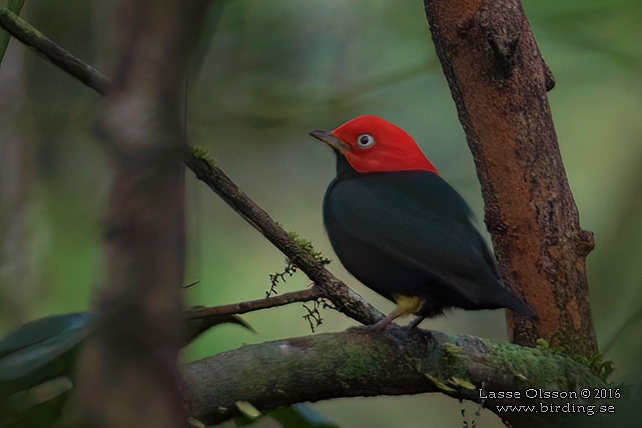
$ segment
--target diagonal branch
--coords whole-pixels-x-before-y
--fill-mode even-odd
[[[348,316],[364,324],[373,324],[383,316],[377,309],[372,306],[324,267],[322,262],[307,251],[272,219],[270,215],[239,189],[221,169],[215,166],[211,160],[205,159],[191,150],[186,152],[185,163],[195,174],[197,178],[205,183],[226,202],[282,252],[315,283],[338,310]]]
[[[184,157],[184,162],[195,174],[197,178],[204,182],[247,221],[261,233],[282,252],[314,282],[336,309],[359,322],[367,325],[374,324],[384,315],[325,268],[323,263],[307,251],[281,227],[277,223],[272,217],[243,192],[236,185],[226,174],[211,161],[195,154],[193,150],[187,150]],[[0,8],[0,25],[25,44],[35,49],[65,71],[102,94],[111,86],[109,79],[95,68],[70,54],[6,8]]]
[[[107,92],[111,85],[110,79],[94,67],[76,57],[72,54],[58,45],[52,40],[15,14],[14,12],[7,8],[0,8],[0,25],[14,37],[26,45],[31,47],[41,54],[55,65],[79,80],[87,86],[92,88],[103,95]]]

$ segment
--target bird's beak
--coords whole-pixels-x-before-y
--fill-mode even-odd
[[[349,145],[336,137],[330,132],[322,130],[317,130],[310,132],[311,136],[325,143],[335,150],[341,153],[344,153],[350,149]]]

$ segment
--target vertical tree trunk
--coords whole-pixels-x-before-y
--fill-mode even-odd
[[[18,325],[27,319],[27,305],[26,296],[32,295],[36,288],[33,262],[30,258],[30,237],[28,223],[31,205],[31,190],[36,172],[34,151],[21,115],[26,88],[24,64],[24,46],[14,42],[9,46],[0,68],[0,296],[0,317],[10,325]]]
[[[116,29],[120,57],[113,86],[108,94],[103,117],[99,127],[113,161],[114,178],[106,221],[105,242],[107,282],[100,292],[95,307],[100,319],[97,335],[85,348],[78,375],[77,398],[81,406],[81,421],[92,427],[176,427],[186,425],[186,420],[177,384],[176,361],[183,333],[181,310],[181,289],[184,259],[184,178],[179,109],[189,48],[195,39],[208,2],[200,0],[132,1],[122,0],[119,5]]]
[[[598,351],[590,313],[585,264],[585,257],[594,247],[592,234],[580,228],[578,212],[569,187],[561,158],[546,94],[554,85],[552,74],[542,59],[519,0],[425,0],[425,7],[436,50],[448,82],[476,164],[485,203],[485,219],[491,234],[503,279],[524,298],[540,317],[536,320],[517,315],[508,315],[511,341],[530,346],[540,337],[553,341],[578,354],[593,355]]]

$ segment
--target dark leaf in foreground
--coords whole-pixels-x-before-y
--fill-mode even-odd
[[[14,393],[37,385],[51,379],[69,374],[78,345],[86,338],[90,331],[90,323],[93,318],[90,314],[81,313],[54,316],[34,321],[23,326],[0,342],[0,394]]]

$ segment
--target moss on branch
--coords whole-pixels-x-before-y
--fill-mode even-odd
[[[71,75],[89,87],[104,95],[111,87],[111,83],[107,77],[91,65],[83,61],[58,45],[8,8],[0,7],[0,26],[14,37],[26,45],[34,49],[58,67]]]
[[[381,334],[362,329],[353,329],[340,333],[315,335],[247,346],[186,365],[182,369],[185,395],[195,417],[208,424],[215,424],[239,415],[235,402],[247,401],[263,412],[296,403],[343,397],[411,394],[441,392],[453,397],[480,402],[480,391],[522,391],[542,389],[548,391],[578,391],[583,388],[605,388],[609,386],[584,366],[567,357],[536,348],[527,348],[505,343],[497,343],[465,335],[450,336],[440,332],[394,328]],[[487,398],[482,404],[504,419],[520,426],[545,426],[541,413],[511,414],[501,412],[498,405],[522,405],[559,404],[559,400],[515,399],[510,400]],[[572,400],[577,405],[597,404],[586,400]]]

